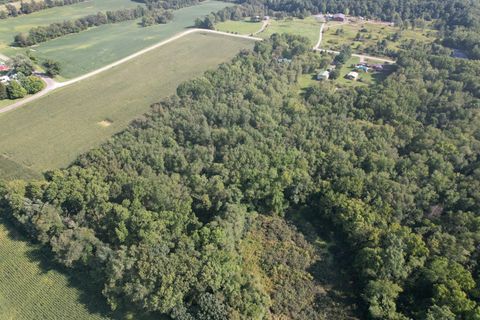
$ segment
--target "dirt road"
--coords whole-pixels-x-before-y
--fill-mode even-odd
[[[144,54],[174,41],[189,34],[196,33],[207,33],[218,34],[227,36],[259,41],[263,40],[263,39],[251,36],[232,34],[215,30],[199,29],[190,29],[180,33],[168,39],[154,45],[141,50],[133,54],[115,62],[103,67],[81,76],[64,82],[57,82],[54,80],[45,76],[38,74],[46,83],[45,89],[38,93],[1,109],[0,110],[0,114],[14,110],[23,106],[26,104],[36,100],[59,88],[65,87],[87,79],[124,63]]]
[[[323,22],[320,27],[319,36],[318,42],[316,44],[313,49],[316,50],[318,50],[320,46],[323,39],[323,33],[325,25],[325,23]]]
[[[269,20],[263,20],[262,22],[262,26],[257,32],[253,33],[253,37],[254,36],[263,32],[267,28],[269,24]]]
[[[324,28],[326,23],[322,23],[319,34],[319,39],[317,43],[313,48],[313,50],[322,52],[326,52],[335,54],[339,54],[339,52],[337,51],[325,49],[321,49],[320,47],[323,39],[323,34]],[[366,55],[362,54],[352,54],[352,56],[357,57],[359,57],[361,62],[365,61],[366,59],[371,60],[375,60],[380,62],[393,64],[396,62],[393,60]],[[341,23],[344,24],[346,23]]]

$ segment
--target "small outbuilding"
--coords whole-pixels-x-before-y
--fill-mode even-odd
[[[0,83],[4,84],[8,84],[10,81],[11,80],[9,76],[0,76]]]
[[[359,73],[353,71],[349,73],[346,76],[347,79],[356,81],[358,79],[359,75]]]
[[[362,71],[366,73],[368,73],[368,72],[370,68],[368,66],[364,65],[358,65],[354,68],[357,70]]]
[[[346,17],[345,14],[342,13],[338,13],[333,15],[333,20],[336,21],[342,22],[346,21]]]
[[[330,72],[325,70],[325,71],[320,72],[317,76],[317,80],[321,81],[326,80],[328,80],[330,75]]]
[[[10,68],[6,65],[0,64],[0,72],[5,72],[10,70]]]

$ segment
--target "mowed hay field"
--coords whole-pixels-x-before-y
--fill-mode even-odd
[[[268,27],[262,32],[257,34],[255,36],[267,39],[271,37],[272,34],[277,33],[286,33],[303,36],[308,38],[313,46],[318,40],[321,23],[317,21],[314,17],[308,17],[304,19],[288,18],[280,20],[270,19]],[[222,22],[215,25],[215,28],[220,31],[242,34],[251,34],[260,30],[262,22],[255,23],[251,22],[247,20]]]
[[[262,22],[253,22],[249,19],[239,21],[235,21],[229,20],[219,23],[215,25],[215,29],[220,31],[237,33],[238,34],[248,35],[253,34],[260,30],[262,26]]]
[[[277,33],[287,33],[302,36],[307,38],[311,41],[312,46],[316,44],[318,40],[321,23],[313,17],[308,17],[304,19],[291,18],[287,18],[282,20],[271,20],[267,28],[261,33],[256,36],[264,38],[270,38],[271,35]]]
[[[52,23],[79,18],[90,14],[94,14],[100,11],[114,10],[139,6],[139,3],[129,0],[90,0],[85,2],[67,6],[57,7],[33,13],[28,15],[24,15],[17,17],[0,20],[0,52],[2,52],[5,47],[11,44],[16,34],[22,32],[26,32],[30,29],[37,26],[47,25]]]
[[[9,228],[0,217],[0,320],[61,319],[89,319],[93,320],[108,319],[101,315],[107,310],[103,298],[94,296],[90,293],[73,287],[70,281],[66,276],[47,265],[50,258],[45,257],[38,246],[30,244],[11,228]],[[101,313],[93,310],[101,310]]]
[[[71,86],[59,89],[32,103],[10,112],[0,115],[0,154],[22,166],[30,173],[66,166],[80,154],[105,141],[115,133],[121,131],[135,118],[148,111],[151,104],[174,93],[179,84],[200,75],[208,69],[214,69],[218,64],[228,61],[242,49],[253,47],[253,41],[226,36],[198,32],[183,37],[114,68]]]
[[[72,34],[43,43],[33,47],[33,55],[41,60],[50,59],[60,62],[62,67],[61,76],[67,80],[87,73],[128,56],[140,50],[167,39],[193,25],[196,18],[205,16],[211,12],[215,12],[232,4],[216,1],[205,1],[198,5],[184,8],[174,11],[174,19],[166,24],[160,24],[147,27],[140,27],[139,20],[99,26],[76,34]],[[11,55],[24,51],[25,49],[9,48],[4,50],[4,54]],[[121,2],[126,0],[118,0]]]

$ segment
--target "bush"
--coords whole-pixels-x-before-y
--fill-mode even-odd
[[[8,98],[7,87],[2,83],[0,83],[0,100],[3,100]]]
[[[53,77],[59,74],[61,70],[61,67],[59,62],[51,60],[47,60],[43,65],[45,69],[46,74],[51,77]]]
[[[26,89],[21,86],[17,81],[11,81],[7,88],[8,97],[13,100],[25,97],[27,94],[28,93]]]
[[[21,82],[21,84],[26,91],[30,94],[34,94],[42,90],[45,86],[44,82],[38,77],[34,76],[28,76],[30,77],[25,77]]]

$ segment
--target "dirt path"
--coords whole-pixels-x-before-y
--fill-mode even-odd
[[[326,52],[335,54],[339,54],[339,52],[337,51],[325,49],[321,49],[320,47],[323,39],[323,34],[324,28],[326,23],[322,23],[319,33],[319,39],[317,43],[313,48],[313,50],[322,52]],[[393,60],[371,56],[360,54],[352,54],[352,56],[360,58],[360,62],[364,62],[366,59],[371,60],[375,60],[381,62],[393,64],[397,62]],[[342,24],[346,24],[347,23],[342,23]]]
[[[46,83],[45,89],[38,93],[22,100],[0,109],[0,114],[14,110],[21,107],[26,104],[36,100],[44,96],[54,90],[71,85],[94,76],[131,60],[146,53],[156,49],[189,34],[196,33],[209,33],[257,41],[260,41],[264,39],[251,36],[232,34],[215,30],[199,29],[190,29],[180,33],[168,39],[154,45],[141,50],[133,54],[115,62],[103,67],[81,76],[64,82],[58,82],[48,77],[38,74]]]
[[[323,22],[320,27],[319,36],[318,42],[316,44],[313,49],[316,50],[318,50],[320,46],[323,39],[323,33],[325,25],[325,22]]]
[[[253,33],[253,37],[254,36],[263,32],[268,26],[270,21],[268,20],[263,20],[262,22],[262,26],[257,32]]]

